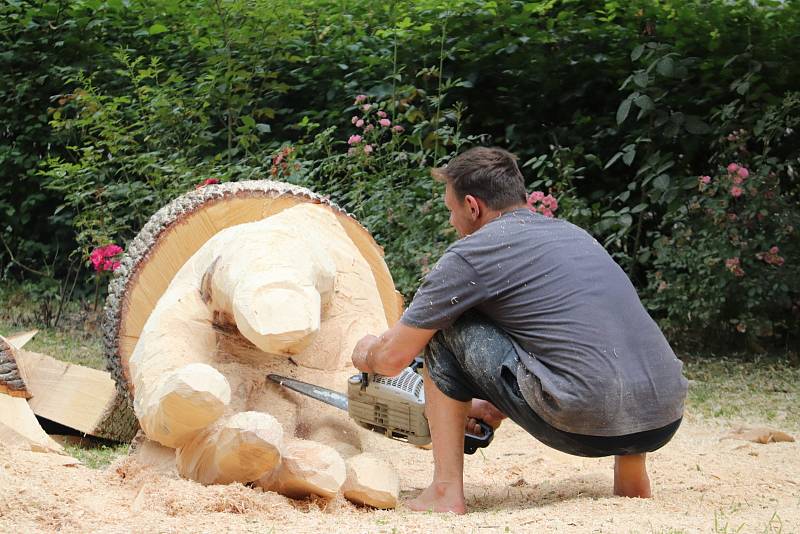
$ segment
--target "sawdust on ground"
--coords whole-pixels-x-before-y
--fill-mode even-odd
[[[53,455],[0,448],[0,532],[322,532],[480,532],[606,532],[610,533],[743,532],[800,532],[800,442],[760,444],[720,438],[730,429],[712,421],[688,418],[670,444],[650,456],[649,467],[655,495],[651,500],[618,498],[611,495],[612,459],[587,459],[568,456],[542,446],[512,423],[504,423],[490,447],[467,458],[465,468],[466,492],[470,513],[464,516],[366,509],[349,503],[340,497],[329,503],[321,500],[297,501],[242,485],[204,486],[159,468],[143,466],[135,453],[100,471],[80,466],[65,466]],[[414,497],[428,483],[432,470],[431,452],[370,435],[366,430],[368,449],[393,464],[400,473],[402,498]]]

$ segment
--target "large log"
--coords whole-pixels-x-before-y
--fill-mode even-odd
[[[271,414],[288,438],[303,437],[332,418],[339,425],[349,424],[346,415],[265,382],[268,372],[288,375],[341,390],[353,371],[348,358],[356,341],[366,333],[378,333],[398,319],[403,306],[378,247],[365,229],[343,211],[305,189],[273,182],[245,182],[208,187],[180,198],[156,214],[132,244],[112,284],[107,306],[105,332],[107,359],[121,394],[134,397],[136,413],[148,438],[177,449],[180,473],[205,483],[246,482],[268,475],[268,470],[252,478],[265,465],[251,465],[245,449],[261,449],[271,441],[280,450],[280,435],[256,416],[243,417],[243,413]],[[223,459],[228,468],[210,467],[214,458]]]
[[[272,181],[257,180],[202,187],[178,198],[157,212],[128,246],[120,266],[110,284],[104,319],[104,347],[108,368],[117,385],[118,395],[117,404],[127,408],[128,414],[132,413],[132,383],[128,363],[146,322],[178,271],[194,253],[218,232],[236,225],[261,220],[300,203],[319,204],[333,213],[371,271],[383,305],[386,322],[393,325],[402,311],[402,299],[395,289],[389,272],[383,260],[383,250],[374,241],[367,230],[352,217],[326,198],[300,187]],[[138,428],[134,418],[120,414],[115,439],[131,440]]]

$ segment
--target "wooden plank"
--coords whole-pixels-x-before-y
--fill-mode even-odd
[[[12,344],[15,348],[20,349],[32,339],[39,331],[35,329],[27,331],[20,332],[6,336],[6,341]]]
[[[63,448],[46,434],[39,424],[26,399],[0,393],[0,443],[37,452],[63,452]]]
[[[114,383],[109,373],[74,364],[63,362],[43,354],[20,350],[17,354],[17,364],[28,389],[32,396],[28,402],[35,414],[87,434],[98,435],[102,429],[98,428],[107,410],[114,400],[116,392]]]

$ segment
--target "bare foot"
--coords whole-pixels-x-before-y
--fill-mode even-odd
[[[646,469],[645,454],[639,454],[620,456],[615,456],[614,475],[614,495],[619,496],[639,498],[652,498],[650,482]]]
[[[466,513],[466,507],[463,492],[463,488],[456,484],[442,483],[433,483],[414,499],[406,503],[409,508],[414,511],[430,511],[440,513],[450,512],[461,515]]]

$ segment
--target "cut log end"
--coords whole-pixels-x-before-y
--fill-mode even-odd
[[[345,462],[335,449],[326,445],[311,441],[297,440],[288,444],[284,447],[281,465],[277,475],[259,480],[258,484],[266,489],[276,491],[288,497],[296,499],[306,498],[313,495],[329,499],[336,497],[346,478],[346,467]]]
[[[229,418],[222,420],[216,425],[202,432],[193,440],[185,446],[177,450],[178,471],[183,477],[195,480],[204,484],[227,484],[233,482],[249,483],[269,475],[280,464],[281,458],[280,451],[283,444],[283,431],[281,426],[273,416],[259,412],[240,412]]]
[[[347,464],[347,477],[342,489],[345,498],[354,503],[384,509],[396,508],[399,500],[400,483],[398,475],[391,465],[368,453],[363,453],[348,459]]]
[[[231,395],[230,386],[224,376],[211,366],[204,364],[196,363],[187,365],[175,371],[166,377],[160,387],[151,395],[143,394],[137,399],[136,410],[143,427],[149,438],[169,447],[180,447],[193,438],[195,434],[221,417],[230,402]]]
[[[17,352],[15,346],[9,343],[5,337],[0,336],[0,392],[11,396],[25,398],[30,398],[31,396],[19,371],[17,360]]]

